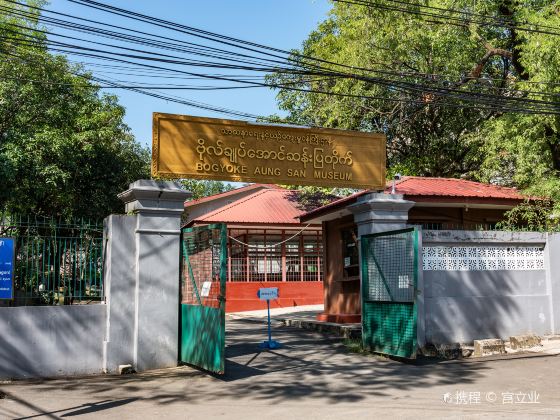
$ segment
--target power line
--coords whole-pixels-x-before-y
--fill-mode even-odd
[[[503,112],[508,111],[513,112],[517,111],[531,114],[544,113],[543,111],[518,108],[505,108],[497,106],[494,104],[487,104],[475,106],[463,105],[446,101],[438,103],[432,103],[432,105],[439,106],[445,106],[455,108],[473,109],[483,111],[496,111]],[[424,106],[431,104],[421,100],[386,97],[367,95],[345,94],[340,93],[336,96],[358,99],[378,100]],[[329,95],[331,93],[323,91],[302,89],[288,86],[278,85],[278,87],[290,90],[308,93],[313,93]],[[162,94],[157,95],[150,92],[143,92],[141,88],[124,86],[123,89],[135,91],[141,93],[145,93],[157,98],[164,99]],[[205,104],[200,108],[214,110],[218,109],[218,107]],[[178,103],[190,104],[193,102],[181,100],[167,99]],[[228,110],[227,114],[240,116],[242,113],[235,111],[229,112]],[[93,78],[93,80],[107,83],[106,80],[99,78]],[[268,118],[252,115],[251,118],[257,118],[265,120]],[[111,82],[111,85],[117,88],[121,85],[117,83]],[[549,111],[545,113],[557,114],[557,111]]]
[[[497,104],[489,102],[491,103],[481,104],[475,108],[483,110],[493,110],[502,112],[509,111],[514,111],[530,113],[551,113],[555,114],[556,110],[550,110],[526,109],[518,107],[505,107],[504,104]],[[364,99],[383,100],[405,103],[413,103],[419,105],[426,105],[426,101],[417,100],[413,101],[396,98],[379,97],[364,95],[357,95],[336,93],[336,96]],[[304,89],[283,85],[271,85],[274,87],[283,88],[283,89],[309,93],[315,93],[329,95],[333,93],[324,91]],[[441,101],[440,103],[434,103],[434,105],[446,106],[464,108],[469,108],[468,106],[456,104],[445,101]],[[62,52],[78,54],[78,53],[70,51],[60,50]],[[122,62],[127,62],[127,61],[114,58],[110,59]],[[80,53],[87,56],[91,56],[93,54]],[[194,74],[192,73],[187,73],[188,74]]]
[[[211,111],[233,116],[255,120],[259,119],[265,121],[269,120],[268,118],[245,112],[233,110],[228,108],[216,106],[196,101],[188,100],[170,95],[166,95],[156,91],[147,91],[134,87],[124,87],[124,89],[166,101],[180,104],[192,107]],[[92,80],[99,83],[105,83],[119,88],[119,84],[108,80],[94,77],[90,77],[77,73],[72,73],[77,77],[82,78],[88,81]],[[16,57],[21,58],[15,54],[6,51],[6,54]],[[24,59],[29,64],[37,64],[34,62],[30,62]],[[95,84],[90,87],[95,88]]]
[[[325,75],[342,78],[343,77],[353,78],[370,83],[389,84],[415,90],[430,91],[438,94],[453,92],[461,94],[463,98],[467,95],[472,94],[472,92],[448,88],[437,87],[437,88],[395,80],[383,80],[383,79],[329,72],[319,72],[307,71],[306,74]],[[90,51],[94,53],[99,53],[119,56],[128,58],[162,62],[176,64],[186,64],[198,66],[212,66],[222,68],[229,68],[229,65],[217,64],[201,62],[185,62],[173,60],[169,58],[157,58],[146,56],[117,53],[110,51],[95,49],[52,41],[49,44],[69,48],[74,48],[83,51]],[[285,71],[298,72],[292,69],[285,70],[276,68],[259,68],[240,66],[235,68],[247,69],[259,71]],[[228,77],[198,74],[199,77],[204,77],[218,80],[237,81]],[[545,103],[545,101],[541,101],[524,98],[519,98],[511,97],[506,100],[513,101],[523,100],[524,102]],[[61,52],[72,54],[76,54],[76,51],[60,49]],[[275,85],[260,83],[255,83],[256,86],[264,86],[269,87]],[[479,97],[488,97],[489,95],[478,93],[474,93]],[[241,83],[254,83],[241,80],[236,80]],[[525,91],[518,93],[528,93]],[[8,36],[3,38],[10,39]],[[56,48],[52,50],[60,50]],[[193,75],[195,73],[187,73]]]
[[[504,20],[499,20],[494,17],[490,17],[490,21],[477,19],[449,16],[428,12],[424,12],[420,10],[413,10],[409,8],[389,5],[372,1],[362,0],[333,0],[334,2],[343,3],[354,5],[358,5],[377,9],[404,13],[437,19],[436,23],[443,23],[443,21],[447,24],[464,27],[468,24],[473,23],[484,25],[492,25],[525,32],[545,34],[549,35],[560,36],[560,28],[548,26],[557,30],[551,31],[528,28],[509,23]],[[401,1],[395,1],[395,3],[403,4],[420,8],[426,7],[422,5]],[[433,9],[450,12],[455,9],[448,9],[428,7],[429,9]]]
[[[97,28],[66,22],[58,19],[45,21],[70,29],[119,40],[192,54],[203,55],[219,60],[228,60],[229,64],[217,61],[186,60],[182,57],[157,52],[140,50],[118,45],[97,42],[71,37],[66,38],[105,47],[105,49],[87,47],[36,37],[26,44],[31,45],[40,45],[43,41],[51,46],[51,51],[126,64],[128,68],[141,67],[146,71],[181,74],[191,78],[208,79],[235,82],[244,85],[238,87],[271,87],[302,92],[365,99],[405,102],[409,99],[343,94],[316,89],[305,89],[294,87],[299,84],[304,84],[348,78],[362,82],[381,86],[410,95],[421,95],[434,94],[436,100],[414,100],[417,105],[453,106],[503,112],[558,113],[558,103],[527,98],[527,94],[534,93],[539,95],[557,97],[555,94],[507,89],[508,94],[526,95],[524,97],[509,97],[453,88],[452,82],[438,81],[443,86],[421,84],[404,80],[403,77],[421,77],[417,74],[409,74],[386,70],[356,68],[285,51],[189,27],[158,19],[156,21],[165,23],[164,27],[197,36],[202,33],[204,39],[223,44],[226,38],[225,45],[248,49],[245,45],[250,45],[249,50],[259,54],[264,54],[258,48],[268,49],[285,55],[274,54],[274,60],[191,43],[185,43],[196,48],[180,49],[175,42],[168,44],[160,42],[156,44],[146,37],[137,37],[113,31],[101,31]],[[258,79],[243,79],[213,74],[191,72],[133,60],[138,60],[171,65],[209,67],[231,70],[235,69],[256,72],[276,72],[301,78],[287,84],[257,82]],[[101,10],[114,14],[117,8],[119,14],[138,21],[138,14],[143,22],[149,21],[150,17],[99,3],[70,0],[79,4],[90,3]],[[324,68],[323,63],[348,69],[391,75],[398,79],[389,79],[339,71]],[[262,60],[263,64],[273,62],[282,66],[270,67],[255,67],[255,59]],[[85,19],[88,21],[128,31],[140,32],[126,28]],[[316,60],[322,64],[309,65],[305,60]],[[115,50],[124,50],[136,54],[125,54]],[[83,18],[63,14],[79,21]],[[303,79],[310,76],[322,77],[318,79]],[[123,89],[139,87],[122,85]],[[141,32],[147,36],[157,35]],[[477,104],[467,106],[464,102]],[[22,4],[14,1],[6,0],[11,3]],[[52,34],[44,30],[44,35]],[[107,87],[117,88],[117,84]],[[453,104],[447,100],[458,101]]]
[[[399,72],[384,70],[371,69],[367,69],[368,71],[391,75],[401,76],[421,76],[423,75],[427,77],[440,76],[438,75],[432,75],[434,74],[429,75],[420,73],[403,72]],[[478,78],[475,80],[481,80],[488,81],[488,79],[486,78]],[[543,92],[533,92],[531,93],[536,93],[543,94]],[[539,84],[543,84],[547,82],[538,82]],[[276,63],[279,63],[279,60],[275,60]],[[333,64],[338,65],[338,63],[330,63]],[[222,50],[220,50],[226,52],[228,51]],[[67,15],[65,16],[71,16],[69,15],[65,14]],[[498,80],[502,80],[500,79],[495,79]]]
[[[519,24],[513,25],[504,15],[490,15],[472,12],[469,11],[451,8],[446,8],[427,5],[428,4],[413,3],[409,1],[401,0],[386,0],[393,3],[402,4],[406,6],[413,6],[421,8],[439,11],[446,13],[453,13],[468,16],[473,16],[477,18],[488,19],[508,27],[520,30]],[[560,31],[560,27],[542,24],[538,24],[537,27],[557,30]],[[356,0],[361,2],[367,3],[367,0]],[[521,24],[529,24],[531,23],[526,21]]]

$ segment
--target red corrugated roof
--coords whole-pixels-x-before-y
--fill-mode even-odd
[[[505,199],[509,203],[519,202],[527,198],[516,189],[489,184],[480,183],[461,179],[449,178],[421,177],[406,176],[396,182],[396,194],[403,194],[405,199],[430,200],[443,199],[452,200],[453,202],[460,201],[476,200],[480,202],[486,202],[490,204],[504,203]],[[309,220],[320,215],[329,213],[337,209],[351,204],[355,202],[359,196],[373,192],[372,190],[363,190],[349,196],[313,210],[302,216],[301,221]],[[392,189],[392,181],[388,181],[384,193],[391,193]]]
[[[298,192],[284,189],[265,189],[256,192],[242,199],[199,217],[190,223],[215,223],[219,222],[234,223],[277,224],[300,224],[298,217],[306,212],[299,205],[297,200]]]
[[[461,179],[447,178],[411,177],[403,177],[396,185],[396,193],[411,196],[433,196],[489,198],[494,199],[504,199],[523,200],[524,196],[517,191],[516,189],[489,184],[480,183]],[[391,181],[385,190],[386,194],[391,192]]]
[[[196,205],[216,199],[235,195],[239,193],[256,189],[266,188],[271,189],[284,189],[278,185],[270,184],[266,184],[254,183],[238,188],[224,192],[205,197],[202,197],[198,199],[187,201],[185,203],[185,208]]]

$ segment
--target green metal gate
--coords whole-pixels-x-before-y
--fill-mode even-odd
[[[227,232],[225,224],[215,224],[206,226],[193,228],[183,228],[182,233],[182,250],[180,346],[180,361],[199,367],[212,372],[223,374],[225,370],[225,302],[227,259]]]
[[[362,273],[362,336],[364,347],[376,352],[404,358],[416,358],[417,343],[417,320],[416,293],[418,269],[418,231],[415,227],[406,229],[361,236]]]

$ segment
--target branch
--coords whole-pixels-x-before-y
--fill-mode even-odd
[[[513,55],[510,51],[500,48],[495,48],[487,43],[485,43],[486,52],[479,62],[475,64],[471,70],[468,75],[464,76],[460,82],[460,84],[464,84],[471,80],[478,79],[480,76],[485,66],[492,57],[496,56],[500,56],[511,60]]]

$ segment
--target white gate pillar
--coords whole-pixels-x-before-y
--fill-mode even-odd
[[[126,215],[111,215],[105,221],[106,252],[105,263],[105,291],[108,309],[105,351],[105,371],[114,373],[120,364],[131,364],[137,371],[176,366],[178,359],[178,322],[180,247],[180,225],[185,201],[192,195],[181,188],[179,183],[167,181],[140,180],[131,184],[129,189],[117,196],[125,203]]]
[[[403,195],[398,194],[371,193],[358,198],[357,202],[348,208],[353,213],[358,229],[358,237],[360,238],[364,235],[402,229],[407,228],[408,214],[409,210],[416,204],[412,201],[404,200]],[[424,285],[422,265],[422,237],[420,233],[418,241],[418,256],[416,302],[417,314],[417,344],[421,348],[425,346],[425,324]],[[361,246],[360,249],[360,268],[362,264]],[[362,273],[360,269],[360,283],[362,280]]]
[[[405,228],[408,220],[408,211],[414,206],[415,202],[404,200],[402,194],[369,193],[363,196],[359,197],[356,203],[348,207],[353,214],[358,228],[358,236],[387,231],[395,230]]]

